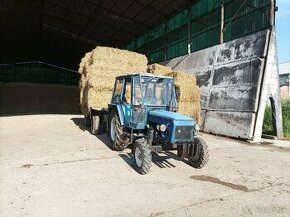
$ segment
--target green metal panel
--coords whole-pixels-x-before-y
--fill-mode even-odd
[[[168,31],[170,32],[175,30],[181,26],[187,23],[188,19],[188,11],[187,9],[174,16],[168,20]]]
[[[191,48],[191,52],[197,51],[220,43],[221,9],[221,5],[224,4],[224,42],[238,38],[265,29],[269,28],[269,20],[270,0],[197,0],[188,8],[181,11],[138,38],[134,39],[124,46],[126,49],[139,52],[147,55],[149,62],[158,62],[186,54],[188,51],[188,45],[190,42]]]
[[[37,83],[50,84],[69,85],[69,86],[76,85],[77,87],[79,80],[79,75],[77,72],[41,63],[35,62],[30,62],[32,63],[10,64],[4,65],[0,65],[0,82],[20,82]]]
[[[173,31],[169,32],[168,32],[167,36],[168,40],[167,45],[167,58],[169,59],[186,54],[188,52],[187,45],[188,32],[187,31],[187,24],[186,24]]]
[[[196,17],[200,17],[204,15],[209,13],[210,12],[214,9],[220,7],[222,1],[220,0],[199,0],[190,7],[190,9],[192,14]]]
[[[225,6],[225,26],[224,35],[225,41],[227,41],[247,35],[262,29],[268,28],[269,24],[269,20],[270,0],[247,0],[243,5],[241,1],[234,0],[229,2]]]

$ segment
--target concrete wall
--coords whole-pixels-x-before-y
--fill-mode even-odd
[[[278,138],[283,138],[283,132],[282,113],[280,92],[279,83],[279,78],[278,63],[277,52],[276,35],[275,26],[273,26],[269,37],[269,41],[268,45],[267,50],[266,60],[264,68],[266,68],[262,71],[261,92],[259,96],[259,101],[256,120],[255,125],[255,130],[252,139],[253,141],[258,142],[260,141],[262,133],[262,129],[265,109],[269,98],[271,102],[272,112],[273,127],[274,133]]]
[[[21,114],[27,113],[32,114],[55,113],[79,113],[79,91],[78,87],[74,86],[51,85],[41,84],[19,83],[0,83],[0,115]]]
[[[252,139],[255,131],[257,114],[259,105],[265,66],[267,60],[267,56],[270,32],[266,30],[255,34],[212,47],[190,54],[167,61],[163,62],[162,64],[173,67],[175,69],[180,69],[196,75],[198,83],[202,91],[202,99],[201,103],[202,109],[202,131],[234,137],[238,137],[246,139]]]

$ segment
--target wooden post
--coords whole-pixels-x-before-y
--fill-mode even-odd
[[[220,43],[222,44],[224,41],[224,4],[221,4],[221,19],[220,34]]]

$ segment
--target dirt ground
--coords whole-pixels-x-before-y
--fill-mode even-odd
[[[195,169],[178,159],[173,151],[153,155],[153,164],[151,172],[143,177],[134,170],[134,164],[130,150],[119,152],[111,151],[107,146],[107,135],[93,136],[83,127],[82,117],[78,115],[28,115],[25,116],[0,117],[0,217],[33,216],[37,217],[68,216],[167,216],[290,216],[290,141],[266,141],[262,144],[255,144],[204,134],[204,139],[208,144],[210,151],[210,160],[207,166],[200,170]]]

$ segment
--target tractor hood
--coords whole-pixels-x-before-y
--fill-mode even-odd
[[[152,110],[154,111],[149,111],[148,117],[148,121],[151,123],[155,124],[157,126],[165,125],[167,130],[163,132],[158,132],[160,133],[160,137],[163,140],[172,144],[174,144],[182,142],[191,142],[193,139],[196,122],[193,118],[178,113],[162,110]]]
[[[168,120],[177,121],[187,122],[187,121],[192,123],[196,122],[193,119],[193,118],[183,115],[179,113],[173,112],[162,110],[152,110],[154,111],[149,111],[149,117],[148,115],[149,121],[150,121],[158,119]]]

